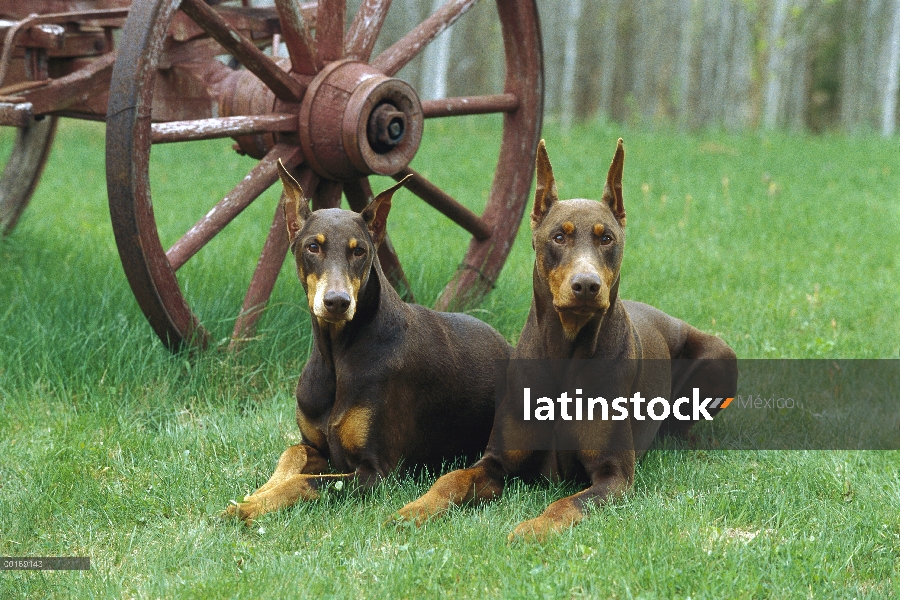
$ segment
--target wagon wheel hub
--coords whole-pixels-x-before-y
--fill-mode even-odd
[[[423,130],[423,116],[421,104],[415,90],[404,81],[386,76],[367,64],[346,60],[330,63],[310,83],[299,112],[299,135],[305,158],[312,169],[321,176],[332,180],[349,181],[371,174],[391,175],[406,167],[414,157],[421,141]]]

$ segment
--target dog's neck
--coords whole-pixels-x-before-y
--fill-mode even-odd
[[[599,358],[614,358],[619,356],[628,345],[626,341],[631,329],[630,319],[622,303],[618,297],[618,278],[612,288],[609,297],[610,303],[607,309],[594,315],[571,337],[567,335],[559,314],[553,304],[553,298],[546,283],[542,282],[536,270],[534,275],[533,298],[529,316],[516,349],[522,346],[521,358],[574,359]]]

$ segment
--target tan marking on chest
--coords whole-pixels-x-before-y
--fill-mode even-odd
[[[333,427],[343,448],[352,452],[358,451],[365,447],[367,442],[372,422],[372,409],[367,407],[359,406],[355,406],[347,410]]]

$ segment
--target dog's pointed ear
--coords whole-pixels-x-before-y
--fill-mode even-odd
[[[279,176],[283,185],[284,191],[282,205],[287,229],[288,241],[292,243],[311,213],[308,202],[299,183],[294,179],[284,166],[279,158],[277,165]]]
[[[625,227],[626,221],[626,215],[623,202],[622,187],[622,179],[624,160],[624,150],[622,138],[618,138],[616,151],[609,170],[601,201],[607,204],[621,227]]]
[[[409,174],[393,186],[377,195],[373,201],[363,210],[361,214],[376,246],[380,245],[385,236],[386,230],[386,221],[391,208],[392,198],[394,194],[413,174]]]
[[[545,141],[541,139],[538,146],[536,157],[536,187],[534,205],[531,217],[531,225],[532,229],[536,228],[542,221],[552,206],[558,199],[557,189],[551,165],[546,148]]]

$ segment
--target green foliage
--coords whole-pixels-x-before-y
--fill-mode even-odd
[[[551,501],[576,490],[571,485],[511,483],[499,503],[458,510],[420,530],[382,526],[391,512],[425,491],[435,474],[389,480],[367,495],[330,490],[322,500],[266,516],[252,529],[215,518],[221,508],[266,481],[281,451],[300,437],[293,422],[292,390],[311,346],[305,297],[287,264],[255,338],[243,352],[172,356],[163,349],[140,314],[118,262],[106,205],[102,127],[65,122],[37,195],[13,234],[0,245],[0,556],[90,555],[90,572],[4,572],[0,577],[0,597],[139,597],[452,596],[656,597],[891,597],[900,592],[900,475],[897,452],[651,452],[639,465],[633,492],[543,546],[506,545],[506,534],[521,520],[535,516]],[[565,138],[552,126],[545,133],[562,197],[599,197],[617,135],[626,140],[625,193],[628,231],[621,294],[645,301],[726,339],[741,357],[897,357],[899,225],[896,142],[870,138],[675,133],[595,124],[573,129]],[[178,273],[190,301],[217,341],[227,339],[278,199],[272,189]],[[247,172],[253,162],[233,155],[224,142],[154,147],[153,196],[164,245],[170,244]],[[430,122],[415,167],[474,210],[483,208],[497,156],[497,122],[484,119]],[[407,192],[397,193],[388,227],[419,301],[432,303],[462,257],[469,238]],[[527,220],[494,292],[475,313],[514,342],[528,313],[532,260]]]

